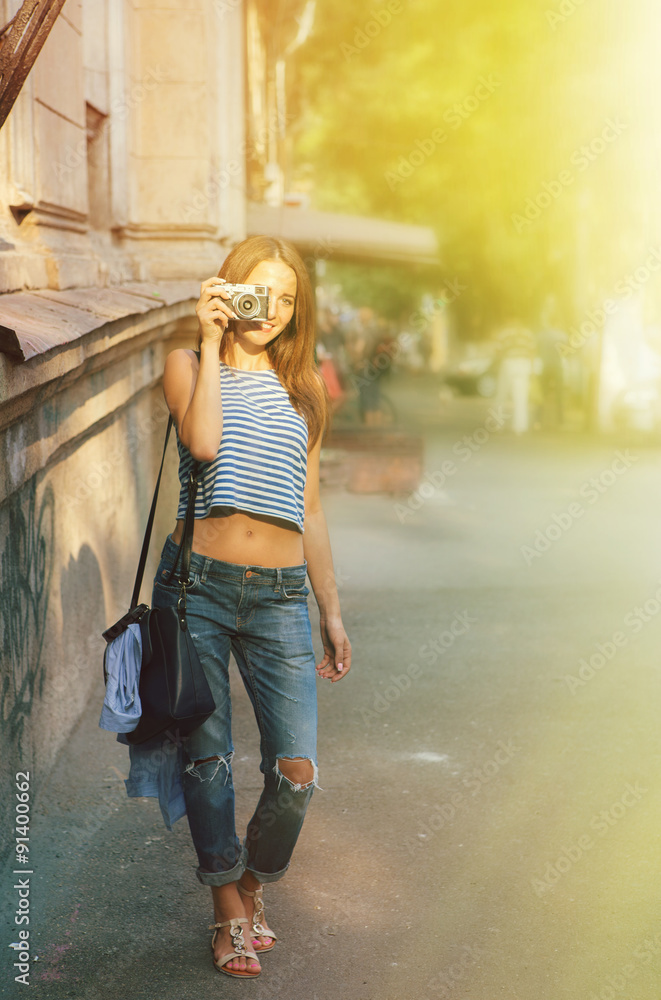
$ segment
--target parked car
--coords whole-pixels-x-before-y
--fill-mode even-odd
[[[657,383],[644,385],[628,389],[619,394],[614,401],[612,410],[613,422],[616,427],[623,430],[637,431],[647,433],[659,433],[661,429],[661,386]]]
[[[495,395],[497,384],[497,364],[495,359],[487,357],[480,357],[466,359],[447,369],[443,374],[443,383],[462,395],[478,395],[485,398],[489,398]]]

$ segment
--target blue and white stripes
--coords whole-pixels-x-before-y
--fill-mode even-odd
[[[220,372],[223,424],[220,448],[214,461],[201,465],[194,517],[201,518],[224,512],[213,508],[222,508],[275,517],[294,523],[303,533],[304,517],[304,493],[307,465],[308,428],[305,419],[293,408],[288,395],[274,370],[252,372],[231,368],[221,361]],[[193,465],[192,456],[176,437],[180,457],[179,474],[181,485],[177,518],[185,518],[187,496],[187,479]]]

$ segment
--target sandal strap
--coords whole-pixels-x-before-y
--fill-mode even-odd
[[[240,883],[237,883],[238,890],[242,895],[250,897],[254,897],[263,892],[263,887],[261,886],[257,889],[253,891],[250,891],[242,887]]]
[[[239,918],[231,918],[230,920],[213,924],[208,926],[208,929],[219,929],[237,923],[248,923],[247,917],[241,917]]]
[[[265,916],[263,897],[263,885],[253,891],[246,890],[237,882],[239,892],[244,895],[255,899],[251,928],[254,935],[261,936],[266,936],[271,938],[277,940],[275,933],[265,928],[263,923]]]
[[[217,934],[219,929],[229,926],[230,930],[231,942],[234,949],[233,955],[239,957],[252,954],[248,951],[241,925],[243,923],[249,923],[246,917],[240,918],[231,918],[229,921],[219,922],[208,927],[214,930],[211,943],[212,950],[214,946]],[[253,952],[254,958],[258,957]]]
[[[221,966],[225,964],[229,960],[236,958],[241,958],[243,957],[255,960],[259,963],[259,960],[254,951],[238,952],[234,950],[224,955],[218,960],[216,960],[214,964]]]

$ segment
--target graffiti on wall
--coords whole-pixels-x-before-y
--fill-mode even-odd
[[[42,657],[46,635],[46,623],[50,583],[53,567],[55,501],[52,487],[45,486],[37,511],[37,485],[34,477],[26,487],[8,501],[5,539],[0,558],[0,718],[3,738],[21,753],[26,720],[31,714],[35,698],[39,698],[43,690],[45,669]]]

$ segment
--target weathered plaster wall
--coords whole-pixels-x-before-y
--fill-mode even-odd
[[[103,641],[101,632],[128,609],[145,525],[161,455],[168,414],[162,394],[161,379],[165,357],[171,348],[193,344],[196,322],[191,318],[192,302],[154,310],[130,326],[113,323],[76,343],[19,364],[0,357],[2,398],[0,406],[0,632],[0,754],[4,788],[17,770],[31,769],[36,791],[83,710],[102,669]],[[173,527],[178,488],[176,451],[171,440],[142,597],[150,601],[150,582],[164,537]],[[13,803],[0,798],[7,810]]]

